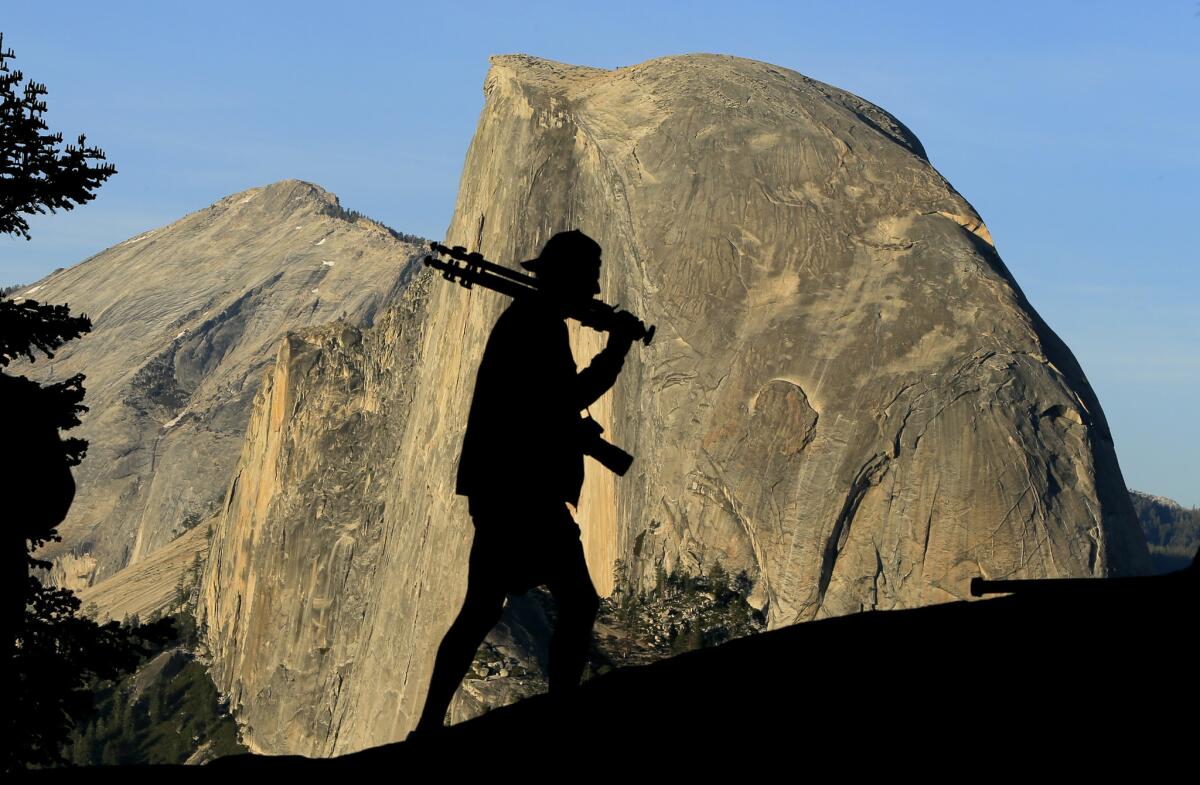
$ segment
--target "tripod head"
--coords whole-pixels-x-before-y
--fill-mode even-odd
[[[449,247],[435,242],[430,242],[433,253],[424,258],[424,265],[440,269],[445,280],[456,281],[466,289],[478,285],[516,298],[534,296],[549,297],[542,284],[537,278],[490,261],[477,252],[469,252],[462,246]],[[592,299],[581,304],[567,304],[567,316],[583,325],[600,331],[611,332],[618,327],[617,308],[597,299]],[[638,330],[633,337],[649,346],[657,329],[637,319]]]

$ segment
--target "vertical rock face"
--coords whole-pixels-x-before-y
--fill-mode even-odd
[[[73,312],[89,314],[95,327],[90,334],[65,346],[54,359],[25,366],[22,372],[39,379],[63,378],[80,371],[87,376],[86,414],[77,435],[90,441],[88,456],[74,472],[79,492],[60,530],[65,541],[42,552],[57,562],[51,577],[69,588],[82,588],[146,557],[219,508],[243,438],[257,384],[272,361],[276,343],[286,329],[326,323],[342,316],[355,323],[370,323],[382,303],[392,300],[412,269],[406,264],[420,248],[379,225],[342,210],[334,196],[315,185],[291,180],[235,194],[172,224],[134,237],[16,294],[41,301],[70,304]]]
[[[404,293],[402,305],[385,313],[375,327],[364,332],[344,322],[285,337],[274,367],[258,392],[242,453],[216,530],[203,584],[202,612],[208,626],[214,681],[230,696],[252,749],[330,752],[336,749],[348,706],[362,710],[347,698],[359,694],[395,697],[393,682],[363,683],[364,661],[404,661],[400,641],[407,638],[403,621],[372,624],[380,606],[392,595],[408,595],[420,587],[422,568],[410,567],[408,581],[389,582],[389,540],[395,536],[397,487],[392,458],[412,408],[412,366],[423,320],[424,277]],[[424,478],[415,474],[402,479],[423,486]]]
[[[773,627],[858,610],[899,608],[966,597],[970,578],[1106,575],[1146,570],[1148,563],[1099,404],[1070,352],[1034,312],[998,256],[981,218],[930,165],[918,140],[895,118],[859,98],[781,68],[720,55],[668,57],[609,72],[518,56],[494,57],[447,240],[507,263],[533,257],[554,232],[578,227],[604,246],[603,296],[659,326],[654,345],[634,348],[617,388],[591,410],[613,441],[638,456],[630,475],[617,481],[591,463],[579,513],[596,585],[608,591],[616,557],[630,566],[626,580],[647,583],[658,564],[694,573],[715,565],[750,572]],[[493,293],[437,283],[414,315],[348,338],[290,339],[256,411],[256,438],[246,448],[213,545],[205,593],[219,686],[235,693],[253,747],[327,755],[398,739],[416,722],[436,647],[462,598],[471,532],[464,501],[453,495],[454,470],[479,356],[505,300]],[[572,325],[577,360],[582,364],[603,338]],[[321,483],[296,492],[297,468],[323,464]]]
[[[603,546],[645,568],[661,560],[691,571],[716,560],[756,574],[774,625],[863,609],[900,607],[963,597],[970,576],[1102,575],[1146,568],[1145,553],[1123,488],[1104,414],[1071,353],[1035,313],[999,258],[981,218],[930,165],[918,140],[896,118],[858,98],[781,68],[735,58],[703,55],[665,58],[613,72],[574,68],[525,57],[495,58],[486,83],[487,104],[467,160],[449,239],[499,259],[529,258],[553,232],[578,226],[605,247],[605,296],[659,325],[656,344],[636,353],[606,408],[611,434],[640,458],[633,477],[614,483],[594,470],[584,521],[613,520],[605,532],[588,531],[591,557]],[[451,289],[434,293],[434,318],[490,323],[492,316]],[[471,377],[473,356],[456,368],[436,349],[427,358],[445,378]]]

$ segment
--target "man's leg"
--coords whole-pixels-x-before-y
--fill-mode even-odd
[[[578,528],[568,516],[563,528],[569,526],[571,531],[556,535],[563,538],[555,550],[555,567],[551,578],[546,584],[556,601],[558,616],[550,647],[549,676],[550,693],[562,694],[578,687],[585,667],[590,647],[593,624],[599,608],[599,598],[589,575],[581,542],[578,537]]]
[[[505,596],[504,590],[491,571],[482,567],[487,555],[481,552],[478,534],[471,553],[467,592],[461,610],[439,646],[423,711],[417,726],[418,731],[423,732],[442,728],[447,710],[480,645],[501,617]]]

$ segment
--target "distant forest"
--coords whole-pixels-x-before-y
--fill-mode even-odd
[[[1132,490],[1130,496],[1141,527],[1145,535],[1156,572],[1163,573],[1181,569],[1189,565],[1200,547],[1200,508],[1185,508],[1170,501]]]
[[[419,236],[398,231],[377,220],[363,214],[358,211],[344,208],[339,205],[328,207],[327,214],[353,224],[361,219],[376,225],[386,230],[396,239],[400,241],[428,247],[429,240]]]

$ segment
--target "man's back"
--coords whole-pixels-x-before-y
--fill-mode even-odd
[[[535,298],[515,301],[499,318],[490,336],[478,371],[458,472],[456,493],[469,496],[509,496],[516,493],[577,503],[583,476],[582,454],[578,440],[579,415],[576,368],[563,319]]]

